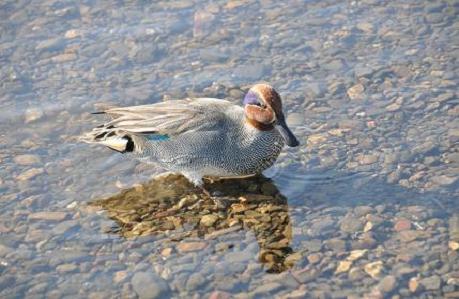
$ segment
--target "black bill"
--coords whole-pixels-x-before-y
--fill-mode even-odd
[[[276,126],[276,127],[280,133],[284,140],[286,144],[290,147],[295,147],[299,145],[299,141],[297,139],[288,127],[285,121],[286,120],[278,120]]]

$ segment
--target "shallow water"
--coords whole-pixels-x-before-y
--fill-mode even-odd
[[[459,297],[459,196],[458,17],[458,1],[366,1],[344,2],[329,1],[191,2],[126,2],[10,1],[0,2],[0,297],[5,298],[112,298],[209,297],[216,298],[277,297],[282,298]],[[274,166],[261,177],[208,183],[210,189],[218,192],[229,204],[228,209],[218,209],[202,194],[177,176],[159,176],[164,170],[132,161],[108,150],[79,143],[78,136],[104,120],[89,113],[105,107],[152,103],[167,99],[201,96],[223,98],[239,103],[250,85],[262,80],[274,85],[282,96],[288,122],[303,145],[294,149],[285,149]]]

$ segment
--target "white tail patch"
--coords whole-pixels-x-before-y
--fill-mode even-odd
[[[97,143],[102,144],[112,149],[120,152],[124,152],[126,149],[126,148],[128,141],[126,138],[123,138],[118,136],[115,136],[102,140]]]

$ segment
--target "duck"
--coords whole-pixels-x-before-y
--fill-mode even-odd
[[[193,184],[198,187],[203,187],[205,177],[226,178],[245,177],[259,174],[274,164],[284,146],[295,147],[299,146],[299,141],[287,125],[280,95],[271,85],[260,83],[252,86],[244,96],[242,107],[226,100],[211,98],[190,98],[179,100],[170,100],[153,104],[125,107],[117,107],[94,113],[107,115],[111,118],[105,123],[96,127],[81,137],[81,141],[92,144],[99,144],[145,163],[154,163],[168,171],[182,174]]]

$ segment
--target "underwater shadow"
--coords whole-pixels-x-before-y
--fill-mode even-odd
[[[109,218],[115,221],[116,225],[108,232],[118,234],[125,238],[131,238],[140,236],[155,235],[179,242],[187,238],[194,237],[210,240],[240,230],[253,231],[259,247],[258,259],[268,273],[279,273],[293,266],[292,262],[287,257],[293,253],[290,244],[292,240],[292,229],[286,197],[282,195],[270,179],[260,176],[243,179],[225,179],[206,183],[206,189],[211,193],[217,191],[222,199],[229,203],[227,209],[217,208],[213,200],[193,186],[182,176],[174,174],[159,176],[144,184],[128,189],[108,198],[92,201],[90,205],[100,207],[107,211]]]

